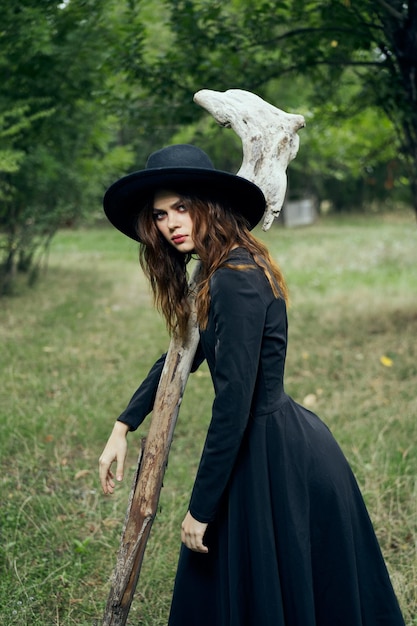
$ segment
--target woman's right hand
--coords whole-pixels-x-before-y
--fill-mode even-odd
[[[113,493],[115,488],[114,475],[110,468],[115,460],[116,462],[116,480],[120,482],[123,478],[124,466],[127,450],[127,434],[129,430],[129,426],[121,422],[117,421],[114,426],[113,430],[101,455],[99,461],[99,472],[100,480],[103,491],[106,495]]]

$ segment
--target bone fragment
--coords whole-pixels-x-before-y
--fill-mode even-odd
[[[232,128],[242,140],[243,162],[237,174],[257,184],[264,193],[267,205],[262,230],[268,230],[274,219],[278,217],[284,202],[287,186],[286,170],[290,161],[294,159],[298,151],[299,143],[298,130],[305,126],[304,116],[287,113],[268,103],[258,96],[245,90],[233,89],[222,92],[204,89],[197,92],[194,96],[194,101],[208,111],[221,126]]]

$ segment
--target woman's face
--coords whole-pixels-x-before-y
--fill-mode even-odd
[[[183,253],[189,253],[194,251],[193,230],[193,221],[186,207],[178,194],[167,190],[162,190],[155,193],[153,204],[153,215],[157,228],[168,243]]]

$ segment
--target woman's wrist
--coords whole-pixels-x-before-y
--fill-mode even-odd
[[[122,435],[126,436],[130,429],[129,425],[125,423],[120,421],[116,421],[113,428],[113,433],[114,433],[118,435]]]

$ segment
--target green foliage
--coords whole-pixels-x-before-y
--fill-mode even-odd
[[[301,132],[302,148],[293,167],[301,169],[310,189],[320,187],[319,197],[330,196],[338,180],[349,181],[350,187],[366,188],[370,172],[382,172],[384,167],[397,172],[394,180],[383,179],[376,197],[385,198],[394,187],[401,189],[405,178],[411,189],[411,200],[417,202],[417,83],[416,12],[413,3],[402,3],[398,0],[349,2],[338,0],[272,2],[257,0],[238,0],[223,2],[208,0],[165,0],[169,22],[164,24],[164,33],[169,29],[168,45],[162,45],[144,69],[140,69],[142,82],[168,106],[182,123],[194,123],[202,114],[191,101],[190,95],[201,88],[223,90],[236,87],[256,92],[281,108],[288,108],[286,103],[291,100],[291,109],[307,113],[307,122],[315,128],[310,146],[308,129]],[[360,205],[367,197],[360,193],[349,198],[345,206]],[[324,166],[324,175],[317,186],[317,163]],[[287,91],[294,95],[294,82],[299,88],[295,98],[286,96]],[[316,140],[318,136],[325,138],[324,146]],[[328,184],[327,172],[335,172]],[[331,160],[327,159],[331,142],[332,147]],[[340,192],[335,205],[343,198]]]
[[[0,113],[0,137],[2,148],[0,151],[0,173],[10,173],[18,170],[20,161],[24,158],[24,151],[20,150],[14,149],[13,142],[17,135],[24,130],[26,130],[39,115],[35,115],[30,118],[27,118],[28,106],[16,106],[13,110]],[[5,189],[0,189],[0,198],[4,200],[6,198]],[[49,112],[45,111],[40,116],[46,116]]]
[[[110,175],[116,168],[127,169],[133,158],[130,146],[117,145],[117,134],[121,125],[121,116],[116,114],[119,95],[114,95],[117,72],[121,71],[116,57],[118,36],[126,18],[116,2],[99,3],[76,0],[60,4],[51,1],[35,2],[25,0],[17,5],[3,2],[0,38],[0,79],[3,87],[0,97],[0,135],[7,143],[0,156],[0,293],[12,289],[17,271],[29,272],[30,281],[35,277],[42,254],[60,225],[77,221],[82,216],[91,216],[93,207],[99,209],[102,194]]]

